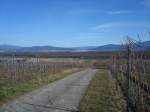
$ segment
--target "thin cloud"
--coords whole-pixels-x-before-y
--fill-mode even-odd
[[[104,14],[115,15],[126,14],[130,14],[135,12],[133,11],[127,10],[123,10],[109,11],[101,11],[95,10],[81,9],[74,9],[76,10],[71,10],[67,12],[68,15],[75,16],[85,14]]]
[[[117,11],[106,11],[106,14],[114,15],[125,14],[129,14],[134,13],[134,11],[124,10],[119,10]]]
[[[103,23],[105,24],[101,24],[91,28],[94,30],[102,29],[106,28],[109,28],[117,24],[111,23]]]
[[[120,28],[125,27],[127,28],[130,27],[128,28],[133,27],[147,27],[147,29],[150,25],[150,23],[142,22],[110,22],[102,24],[101,24],[91,28],[93,29],[91,30],[98,30],[112,28]]]

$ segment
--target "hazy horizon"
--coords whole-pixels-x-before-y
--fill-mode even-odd
[[[74,47],[95,46],[99,46],[109,44],[121,44],[125,39],[126,35],[136,38],[138,34],[140,35],[142,40],[146,41],[150,40],[150,37],[148,33],[150,30],[150,0],[105,0],[0,0],[0,45],[4,44],[7,45],[13,45],[29,47],[30,46],[43,46],[47,45],[61,47]]]
[[[83,45],[79,46],[68,46],[66,47],[62,46],[48,45],[33,45],[25,46],[12,44],[0,44],[0,46],[11,46],[24,47],[37,47],[35,46],[40,47],[47,46],[58,47],[71,48],[85,47],[95,47],[109,45],[121,45],[121,43],[119,44],[115,44],[110,43],[106,44],[99,45],[95,45],[91,46],[93,45],[81,46]]]

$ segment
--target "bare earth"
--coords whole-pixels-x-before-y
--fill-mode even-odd
[[[75,73],[63,79],[50,84],[43,87],[39,89],[20,97],[13,101],[9,103],[4,105],[0,110],[0,112],[77,112],[80,101],[87,88],[90,81],[95,74],[97,70],[89,69],[83,71],[76,73]]]

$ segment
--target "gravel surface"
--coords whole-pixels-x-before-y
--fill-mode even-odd
[[[2,107],[1,106],[0,112],[77,112],[79,111],[78,108],[80,101],[87,88],[90,81],[95,74],[97,70],[93,69],[88,69],[86,70],[72,74],[65,78],[58,81],[56,81],[39,89],[22,96],[13,101],[6,104]]]

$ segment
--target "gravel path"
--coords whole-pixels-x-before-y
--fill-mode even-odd
[[[83,71],[75,73],[65,78],[58,81],[56,81],[39,89],[29,93],[25,95],[20,97],[13,101],[9,103],[4,105],[0,110],[0,112],[78,112],[78,109],[79,103],[82,97],[85,92],[88,85],[90,81],[96,72],[98,70],[88,69]]]

